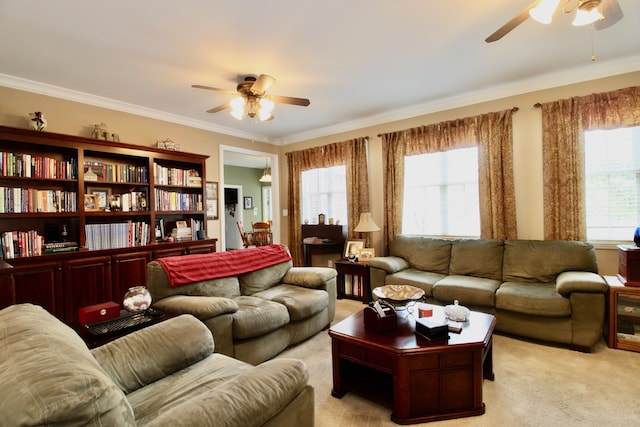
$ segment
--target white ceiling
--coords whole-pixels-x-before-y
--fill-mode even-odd
[[[558,12],[548,27],[529,19],[502,40],[488,45],[483,40],[534,0],[403,0],[399,1],[353,0],[296,1],[132,0],[87,1],[71,0],[4,0],[0,2],[0,85],[33,91],[276,144],[284,144],[524,92],[640,69],[640,0],[618,0],[626,16],[614,26],[602,31],[570,26],[571,17]],[[269,90],[270,94],[310,98],[310,107],[276,105],[274,121],[258,123],[249,120],[237,121],[226,111],[209,115],[205,111],[231,99],[228,94],[190,88],[191,83],[234,89],[241,75],[265,73],[277,79]],[[592,44],[598,61],[591,62]]]

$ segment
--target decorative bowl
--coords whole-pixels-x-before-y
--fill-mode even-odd
[[[467,307],[459,305],[459,301],[455,300],[453,305],[449,305],[445,306],[444,311],[446,317],[450,320],[458,322],[465,322],[469,319],[470,311]]]
[[[421,289],[413,286],[405,285],[385,285],[374,289],[372,291],[374,295],[381,299],[394,302],[405,302],[418,300],[424,296],[425,292]]]
[[[151,295],[145,286],[134,286],[136,287],[131,287],[125,295],[123,301],[123,305],[125,309],[131,313],[138,313],[146,310],[150,307],[152,300]]]

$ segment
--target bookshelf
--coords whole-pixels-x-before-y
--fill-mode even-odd
[[[0,243],[4,268],[0,269],[0,307],[19,302],[33,302],[41,304],[68,323],[75,321],[78,307],[112,300],[119,302],[129,286],[146,284],[146,263],[158,257],[215,251],[216,239],[195,240],[206,235],[206,220],[204,179],[207,156],[138,145],[0,126]],[[191,229],[190,233],[181,232],[179,240],[171,235],[178,223]]]

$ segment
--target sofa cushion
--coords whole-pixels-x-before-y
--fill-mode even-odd
[[[335,269],[326,267],[291,267],[281,280],[282,283],[300,286],[307,288],[319,288],[324,289],[327,283],[329,282],[337,276],[337,272]]]
[[[233,334],[234,340],[246,339],[263,335],[275,330],[289,323],[290,319],[288,311],[284,305],[261,298],[250,296],[242,296],[234,299],[239,306],[239,310],[233,313]]]
[[[439,281],[435,284],[432,291],[435,298],[441,301],[451,303],[457,300],[463,305],[480,306],[493,307],[495,303],[495,293],[500,285],[500,281],[490,279],[470,276],[450,275]]]
[[[432,295],[432,288],[434,284],[446,277],[444,274],[436,273],[409,268],[390,275],[387,275],[385,279],[385,285],[408,285],[417,287],[425,291],[425,295],[428,297]]]
[[[532,282],[547,283],[555,281],[557,276],[564,271],[584,271],[597,273],[598,269],[596,256],[594,247],[588,242],[552,240],[545,241],[535,240],[504,240],[503,282]]]
[[[463,239],[459,240],[454,240],[451,249],[451,259],[449,271],[449,275],[464,275],[484,278],[501,281],[502,277],[502,270],[504,246],[502,240],[486,239]]]
[[[90,351],[101,366],[120,387],[125,393],[129,393],[192,365],[214,353],[214,341],[210,330],[201,322],[191,315],[181,315],[132,333]]]
[[[122,391],[101,368],[81,338],[70,328],[40,307],[30,304],[20,304],[11,306],[0,311],[0,425],[7,426],[30,425],[90,425],[119,426],[134,425],[134,414]]]
[[[515,312],[538,316],[559,317],[571,316],[571,304],[569,298],[565,298],[556,291],[556,287],[554,283],[538,283],[504,282],[496,292],[496,309]]]
[[[267,267],[259,270],[244,274],[239,276],[240,287],[242,295],[251,295],[255,293],[263,291],[279,283],[284,276],[292,266],[292,261],[289,261]]]
[[[420,270],[443,274],[448,274],[450,261],[451,247],[452,244],[450,240],[432,238],[420,236],[398,235],[390,242],[390,255],[401,257],[407,260],[412,268]]]
[[[254,294],[253,296],[276,302],[285,306],[289,312],[290,320],[295,321],[306,319],[323,310],[329,305],[329,296],[327,292],[320,290],[309,289],[293,285],[277,285],[265,291]]]

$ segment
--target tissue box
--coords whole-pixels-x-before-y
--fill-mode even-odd
[[[380,317],[375,309],[370,306],[365,307],[364,312],[364,320],[365,328],[377,332],[382,332],[395,330],[397,326],[397,314],[391,305],[381,304],[384,312],[386,316]]]
[[[79,308],[78,317],[80,324],[84,325],[96,323],[116,318],[120,316],[120,305],[114,302],[108,302]]]
[[[429,341],[434,341],[439,340],[448,339],[448,326],[446,323],[442,323],[426,318],[417,318],[416,321],[415,334]]]

